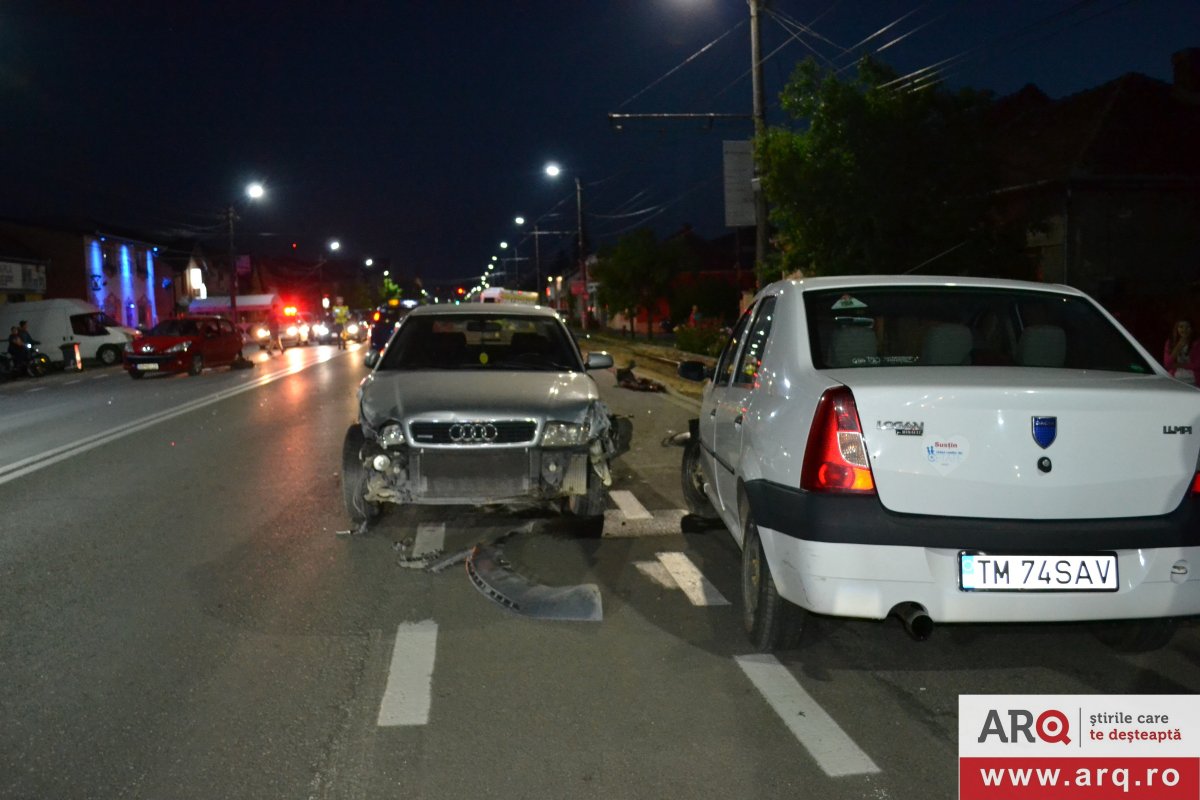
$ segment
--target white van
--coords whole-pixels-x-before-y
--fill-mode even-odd
[[[28,329],[34,340],[39,341],[38,349],[60,366],[65,361],[62,345],[78,344],[81,359],[96,359],[106,366],[121,363],[125,345],[137,335],[133,329],[122,326],[94,305],[79,299],[62,298],[37,301],[0,304],[0,328],[7,336],[10,326],[17,326],[22,319],[28,321]]]

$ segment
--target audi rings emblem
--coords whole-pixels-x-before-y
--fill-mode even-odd
[[[449,435],[451,440],[456,443],[468,444],[473,443],[494,443],[498,437],[498,431],[495,425],[491,423],[453,423],[449,429]]]

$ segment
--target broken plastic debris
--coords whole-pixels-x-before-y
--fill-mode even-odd
[[[602,621],[602,603],[599,589],[595,584],[555,587],[534,584],[522,576],[507,569],[499,547],[476,545],[467,559],[466,568],[473,585],[484,595],[504,608],[519,614],[536,618],[569,621]]]

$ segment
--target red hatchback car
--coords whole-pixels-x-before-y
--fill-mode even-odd
[[[124,356],[124,367],[133,379],[141,379],[146,373],[187,371],[189,375],[197,375],[206,367],[231,366],[238,360],[242,350],[242,338],[229,320],[216,316],[186,316],[162,321],[141,337],[126,345]]]

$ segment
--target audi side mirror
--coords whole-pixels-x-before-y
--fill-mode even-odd
[[[585,367],[587,370],[604,369],[611,368],[614,364],[612,356],[606,352],[592,352],[587,355]]]

